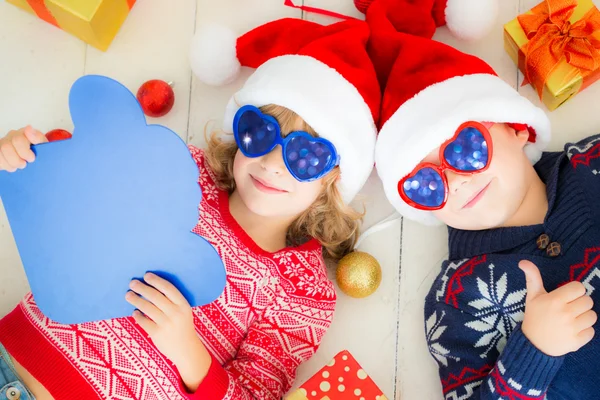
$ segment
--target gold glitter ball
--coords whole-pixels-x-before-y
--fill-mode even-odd
[[[336,273],[336,278],[338,285],[343,292],[349,296],[356,298],[364,298],[374,293],[378,288],[381,282],[382,277],[382,273],[380,265],[376,259],[368,253],[356,251],[345,256],[339,261]]]

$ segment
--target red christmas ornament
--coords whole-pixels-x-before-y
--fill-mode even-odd
[[[148,116],[157,118],[166,115],[172,108],[174,104],[175,98],[173,90],[169,83],[159,80],[151,80],[144,83],[139,89],[137,93],[137,98],[145,114]]]
[[[45,135],[46,137],[49,142],[53,142],[62,140],[71,139],[73,135],[69,132],[65,130],[61,129],[55,129],[50,131]]]
[[[355,8],[356,6],[357,10],[364,14],[366,14],[366,12],[368,8],[373,1],[374,0],[354,0]]]

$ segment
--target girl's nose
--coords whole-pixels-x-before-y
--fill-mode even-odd
[[[261,157],[260,164],[262,168],[270,173],[278,175],[284,172],[286,168],[283,159],[282,150],[282,146],[278,145],[269,153]]]

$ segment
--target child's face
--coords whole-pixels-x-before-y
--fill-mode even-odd
[[[526,131],[517,132],[505,124],[493,124],[489,130],[491,134],[493,145],[493,152],[489,168],[483,172],[470,175],[461,175],[449,170],[445,171],[449,190],[447,204],[441,209],[432,212],[441,221],[454,228],[466,230],[479,230],[495,228],[508,224],[512,216],[517,212],[525,197],[529,184],[527,170],[532,166],[523,150],[530,134]],[[425,161],[439,165],[439,147],[429,154]]]
[[[238,149],[234,162],[233,170],[236,187],[244,203],[253,213],[266,217],[290,217],[299,215],[310,207],[321,193],[322,187],[322,179],[309,182],[300,182],[293,177],[284,164],[281,146],[277,146],[274,150],[263,156],[255,158],[246,157]]]

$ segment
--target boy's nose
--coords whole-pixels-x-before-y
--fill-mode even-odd
[[[471,179],[471,175],[467,175],[459,174],[451,170],[446,170],[445,172],[448,183],[449,191],[452,194],[456,193],[462,186],[469,183]]]

